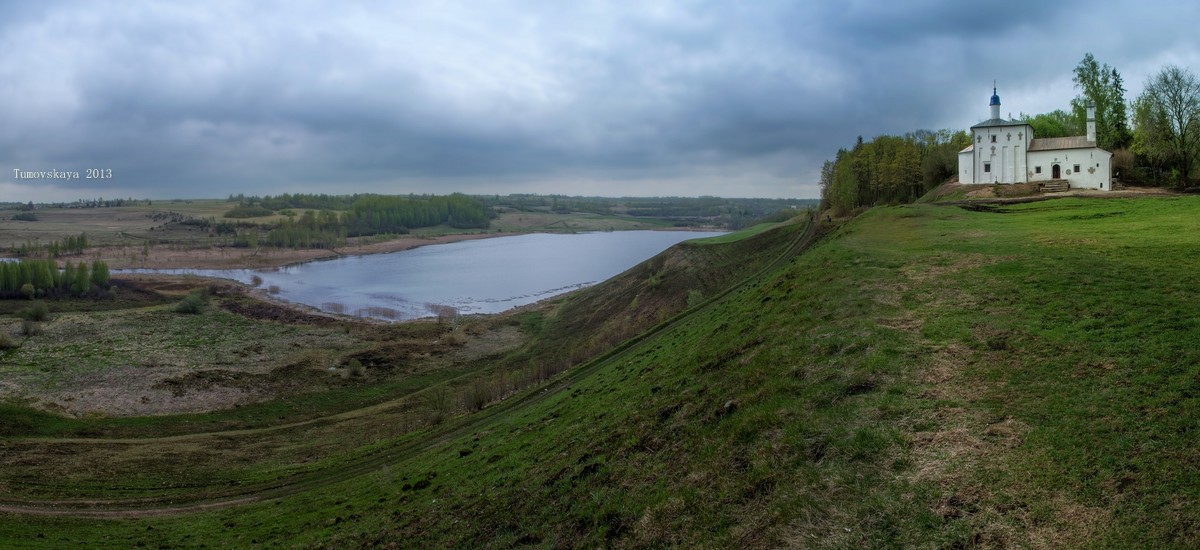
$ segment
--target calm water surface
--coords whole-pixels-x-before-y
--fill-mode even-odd
[[[679,242],[724,234],[720,232],[652,231],[621,231],[617,232],[570,234],[535,234],[464,241],[449,244],[431,245],[394,253],[355,256],[306,263],[273,270],[128,270],[124,272],[180,273],[227,278],[250,284],[253,275],[261,276],[264,288],[277,287],[279,298],[333,312],[387,319],[402,320],[436,316],[439,306],[451,306],[460,314],[497,313],[609,279]]]

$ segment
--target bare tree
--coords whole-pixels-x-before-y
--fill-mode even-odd
[[[1180,187],[1186,186],[1193,166],[1200,155],[1200,83],[1190,71],[1170,64],[1148,80],[1144,91],[1135,102],[1136,145],[1138,152],[1152,158],[1163,159],[1174,168]]]

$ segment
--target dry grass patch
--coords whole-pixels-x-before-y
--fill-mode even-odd
[[[8,382],[0,396],[31,400],[46,409],[78,416],[96,412],[110,417],[209,411],[279,396],[279,391],[321,387],[312,378],[286,379],[270,376],[273,371],[295,362],[296,356],[311,348],[335,355],[368,345],[354,334],[337,328],[257,322],[215,308],[200,315],[178,315],[163,307],[97,313],[64,313],[42,327],[42,333],[25,339],[20,348],[7,353],[0,372]],[[209,384],[189,384],[194,376],[209,376]],[[220,376],[221,372],[234,373],[233,378]]]
[[[900,273],[915,285],[933,282],[945,281],[949,275],[972,269],[975,269],[1009,259],[1012,257],[987,255],[978,253],[962,253],[950,257],[942,256],[931,257],[926,261],[909,263],[900,268]]]

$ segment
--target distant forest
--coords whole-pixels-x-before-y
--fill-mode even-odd
[[[1126,183],[1172,187],[1181,190],[1196,187],[1200,161],[1200,81],[1190,70],[1172,65],[1164,67],[1147,80],[1143,93],[1131,102],[1127,102],[1122,77],[1116,68],[1100,63],[1088,52],[1074,70],[1074,83],[1079,92],[1066,109],[1035,115],[1022,114],[1020,118],[1031,125],[1037,138],[1082,135],[1085,131],[1086,103],[1090,100],[1096,106],[1097,146],[1113,153],[1113,175]],[[823,165],[820,180],[824,207],[847,210],[866,206],[912,202],[957,174],[957,152],[971,144],[965,131],[943,130],[935,132],[920,130],[902,136],[882,135],[866,142],[860,135],[851,149],[840,148],[834,158]]]
[[[296,248],[331,248],[344,242],[346,238],[384,234],[405,234],[412,229],[442,225],[463,229],[487,229],[494,213],[479,200],[462,194],[443,196],[391,196],[368,194],[342,196],[328,195],[286,194],[272,197],[229,197],[239,204],[226,213],[226,217],[239,218],[260,217],[281,214],[287,217],[275,223],[264,238],[253,232],[238,233],[233,246],[251,247],[261,245]],[[217,233],[222,233],[230,223],[213,221]],[[298,217],[293,209],[305,209]]]
[[[819,201],[815,199],[724,198],[711,196],[691,197],[593,197],[554,195],[513,194],[505,196],[496,195],[479,197],[482,202],[493,208],[500,207],[526,211],[541,210],[562,214],[577,213],[587,213],[609,216],[624,216],[661,219],[673,222],[677,226],[715,226],[730,229],[740,229],[780,211],[817,205]]]
[[[444,224],[458,229],[487,228],[497,209],[506,208],[523,211],[543,211],[561,214],[581,213],[661,219],[673,222],[677,226],[717,226],[736,230],[781,210],[816,205],[815,199],[777,199],[701,197],[624,197],[620,198],[524,194],[470,196],[462,194],[443,196],[420,195],[392,196],[370,194],[338,195],[283,194],[263,197],[239,195],[229,196],[228,201],[238,203],[224,215],[230,218],[254,218],[280,214],[288,216],[288,220],[279,222],[266,243],[292,247],[296,241],[318,241],[321,236],[339,238],[390,233],[405,233],[413,229]],[[295,210],[307,210],[302,216],[295,216]],[[231,230],[234,225],[220,221]]]

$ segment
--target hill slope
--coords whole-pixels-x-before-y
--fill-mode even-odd
[[[507,410],[465,433],[448,433],[436,446],[319,490],[231,509],[144,520],[94,520],[6,517],[0,535],[12,540],[128,545],[258,544],[267,541],[341,548],[356,545],[507,547],[515,545],[580,546],[1024,546],[1196,547],[1200,539],[1200,452],[1195,445],[1200,406],[1200,290],[1195,283],[1200,267],[1200,200],[1193,198],[1127,200],[1062,199],[978,212],[929,205],[872,209],[788,264],[602,363],[567,371],[567,389]]]
[[[697,304],[720,293],[770,265],[792,249],[807,229],[808,216],[799,216],[777,224],[766,223],[716,238],[685,241],[600,284],[572,294],[540,324],[544,326],[530,348],[539,361],[559,361],[565,364],[578,363],[581,359],[595,356]]]

